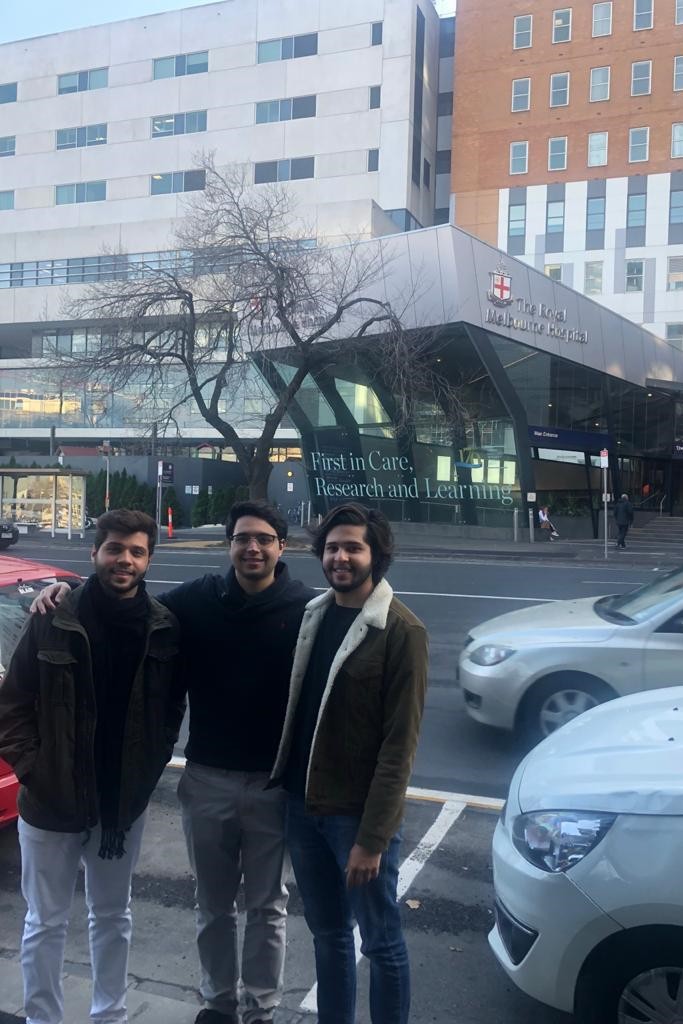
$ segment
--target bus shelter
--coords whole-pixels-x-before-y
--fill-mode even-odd
[[[38,529],[49,529],[53,538],[58,533],[66,533],[69,539],[76,533],[85,536],[86,475],[81,472],[57,468],[2,468],[0,470],[0,516],[13,521],[21,532],[28,533]]]

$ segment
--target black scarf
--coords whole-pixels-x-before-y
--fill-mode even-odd
[[[134,597],[123,599],[108,595],[95,574],[86,581],[79,605],[79,618],[87,633],[90,645],[96,706],[95,765],[102,837],[99,854],[103,859],[121,858],[124,852],[125,829],[120,826],[119,815],[123,744],[129,703],[134,677],[143,656],[150,604],[142,580]]]

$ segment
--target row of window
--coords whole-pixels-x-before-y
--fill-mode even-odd
[[[650,128],[645,126],[629,129],[628,144],[628,162],[633,163],[646,162],[649,158]],[[608,132],[602,131],[587,134],[587,166],[605,166],[608,161]],[[561,171],[567,169],[567,156],[568,136],[548,138],[548,148],[547,167],[549,171]],[[528,174],[529,154],[529,142],[525,140],[510,143],[509,154],[509,175]],[[670,152],[672,158],[683,158],[683,121],[671,125],[671,145]]]
[[[318,54],[318,32],[257,42],[257,63],[263,63],[291,59]],[[156,58],[152,63],[152,77],[156,80],[208,72],[208,50]],[[104,67],[61,74],[57,79],[57,94],[62,95],[108,87],[108,68]],[[0,84],[0,103],[17,102],[17,82]],[[383,36],[383,22],[376,22],[371,24],[371,46],[381,45]]]
[[[551,27],[551,43],[556,44],[571,42],[572,37],[572,7],[553,10]],[[613,15],[613,2],[609,2],[600,2],[592,4],[592,37],[598,37],[612,35]],[[513,21],[513,49],[530,48],[533,43],[533,14],[517,15]],[[633,0],[633,17],[632,26],[634,31],[648,30],[654,28],[654,0]],[[674,24],[679,25],[683,24],[683,0],[659,0],[666,3],[673,15]]]
[[[584,279],[583,292],[587,295],[603,295],[603,261],[587,261],[584,265]],[[624,260],[624,287],[627,292],[643,292],[644,270],[645,261],[642,259]],[[667,291],[683,291],[683,257],[670,257],[667,262]],[[544,265],[544,273],[553,280],[561,282],[563,265],[558,263]]]
[[[604,231],[606,219],[606,196],[589,196],[586,201],[585,229],[587,233]],[[626,228],[646,228],[647,193],[629,193],[627,197]],[[548,200],[546,204],[546,234],[564,233],[565,224],[565,200]],[[508,238],[524,238],[526,234],[526,203],[511,203],[508,212]],[[675,190],[670,191],[669,208],[669,225],[683,225],[683,190]]]
[[[603,102],[610,100],[611,78],[611,66],[590,68],[588,96],[590,102]],[[652,59],[633,62],[631,66],[631,77],[630,92],[632,97],[650,95],[652,90]],[[570,99],[570,72],[559,72],[549,75],[549,107],[568,106]],[[512,112],[521,112],[531,110],[531,78],[527,77],[512,80],[511,107]],[[673,58],[673,91],[683,91],[683,54]]]

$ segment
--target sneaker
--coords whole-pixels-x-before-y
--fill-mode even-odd
[[[210,1008],[204,1008],[199,1013],[195,1019],[195,1024],[239,1024],[239,1019],[237,1015],[233,1014],[225,1014]]]

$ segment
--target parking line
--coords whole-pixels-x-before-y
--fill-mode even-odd
[[[412,852],[400,867],[397,888],[397,900],[402,899],[431,855],[441,842],[467,805],[463,801],[449,800],[444,803],[435,821]],[[303,1012],[317,1012],[317,984],[315,984],[306,995],[299,1007]],[[354,939],[357,964],[361,959],[359,927],[354,928]]]

